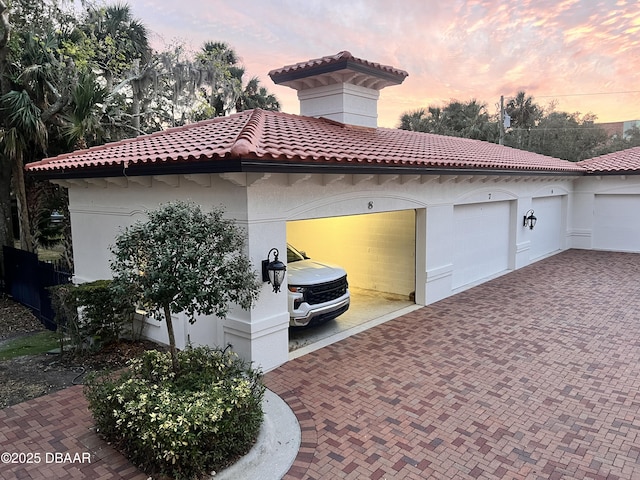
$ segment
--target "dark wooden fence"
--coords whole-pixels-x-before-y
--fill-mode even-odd
[[[4,246],[3,253],[5,271],[4,280],[4,290],[16,301],[29,308],[38,319],[50,330],[56,330],[56,325],[48,287],[71,282],[72,273],[66,271],[58,264],[45,262],[38,260],[37,255],[26,251]]]

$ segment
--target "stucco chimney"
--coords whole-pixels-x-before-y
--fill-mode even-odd
[[[377,103],[381,89],[387,86],[401,84],[408,75],[405,71],[356,58],[349,51],[342,51],[336,55],[324,57],[272,70],[269,74],[274,83],[291,87],[297,91],[300,104],[300,114],[306,116],[323,117],[347,124],[377,128]]]

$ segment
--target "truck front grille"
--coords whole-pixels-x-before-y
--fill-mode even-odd
[[[304,295],[306,302],[312,305],[322,303],[336,299],[344,295],[347,291],[348,287],[347,277],[346,275],[341,278],[333,281],[315,285],[306,288]]]

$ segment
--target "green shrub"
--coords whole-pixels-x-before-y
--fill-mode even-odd
[[[102,346],[118,340],[128,326],[133,334],[133,321],[134,309],[133,302],[122,296],[114,293],[111,280],[100,280],[77,285],[69,284],[55,286],[50,289],[53,307],[56,313],[55,317],[60,337],[68,338],[72,349],[78,351],[88,349],[98,349]]]
[[[99,433],[118,448],[135,464],[149,474],[164,474],[176,479],[191,479],[214,470],[218,471],[249,451],[257,436],[263,419],[262,402],[264,390],[261,373],[250,368],[234,354],[205,347],[185,349],[177,354],[180,365],[179,376],[174,373],[170,354],[156,351],[147,351],[140,357],[131,361],[128,369],[118,376],[103,374],[89,378],[84,389]]]

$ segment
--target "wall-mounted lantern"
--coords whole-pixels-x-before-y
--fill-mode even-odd
[[[267,259],[262,261],[262,273],[263,281],[272,284],[274,293],[280,292],[280,287],[284,280],[286,269],[286,265],[278,259],[279,252],[277,248],[272,248],[268,253]],[[273,252],[274,256],[274,260],[270,262],[270,257]]]
[[[532,231],[537,221],[537,219],[534,215],[534,209],[529,209],[524,216],[523,226],[526,227],[528,226]]]

